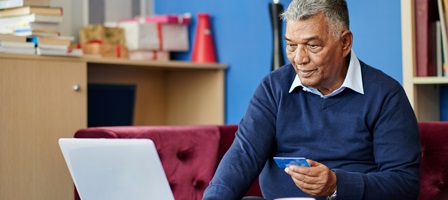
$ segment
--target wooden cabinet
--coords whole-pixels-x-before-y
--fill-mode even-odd
[[[0,199],[21,199],[48,200],[73,199],[73,184],[58,145],[58,139],[64,137],[73,137],[74,131],[87,126],[87,83],[117,83],[136,84],[137,90],[134,117],[134,125],[179,125],[202,124],[224,124],[224,77],[226,66],[219,64],[195,64],[183,62],[152,62],[111,59],[73,58],[16,55],[0,53]]]
[[[443,84],[448,84],[448,77],[416,77],[416,55],[415,51],[416,47],[415,42],[414,3],[415,0],[401,0],[401,11],[402,33],[402,61],[403,65],[402,69],[403,73],[403,86],[413,107],[419,121],[436,121],[440,120],[440,105],[439,86]]]
[[[0,62],[0,173],[0,199],[68,199],[72,197],[73,186],[58,146],[58,138],[65,137],[72,137],[74,132],[78,129],[86,126],[86,76],[87,70],[85,62],[55,61],[36,59],[30,59],[23,57],[1,57]],[[80,86],[80,91],[73,90],[73,86]]]

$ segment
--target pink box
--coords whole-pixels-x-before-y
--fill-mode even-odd
[[[186,25],[190,24],[191,20],[191,17],[188,15],[183,16],[179,15],[154,15],[156,16],[144,17],[138,17],[131,19],[120,21],[122,22],[129,21],[133,21],[137,20],[142,23],[153,23],[172,24],[177,24]]]
[[[161,15],[159,16],[146,17],[144,18],[140,17],[124,20],[117,23],[116,26],[123,28],[125,32],[126,45],[130,51],[138,50],[146,50],[169,51],[189,51],[188,28],[191,18],[188,16],[166,15]]]
[[[169,52],[165,51],[158,51],[142,50],[138,50],[136,51],[129,51],[128,54],[130,60],[151,60],[164,61],[168,61],[170,60],[170,56]]]

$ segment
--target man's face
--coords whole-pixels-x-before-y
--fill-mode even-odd
[[[328,31],[328,22],[323,14],[319,14],[305,20],[293,21],[288,21],[286,25],[286,31],[285,35],[286,43],[286,51],[288,59],[293,65],[302,83],[302,84],[316,88],[325,95],[330,93],[340,87],[344,81],[348,66],[347,61],[343,59],[350,52],[352,35],[349,31],[345,31],[340,38],[336,38]],[[349,46],[347,43],[349,38]]]

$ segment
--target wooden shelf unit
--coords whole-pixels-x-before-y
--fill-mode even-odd
[[[448,77],[416,77],[416,52],[415,27],[414,10],[415,0],[401,0],[402,50],[402,65],[403,86],[419,121],[440,121],[440,102],[439,85],[444,84],[448,84]]]
[[[134,118],[134,125],[175,125],[224,124],[224,88],[226,64],[201,64],[182,62],[165,62],[133,61],[121,59],[77,58],[5,54],[0,54],[0,173],[2,177],[0,181],[0,199],[30,199],[37,200],[60,199],[73,199],[73,184],[58,145],[58,138],[72,137],[76,130],[87,127],[87,83],[137,84]],[[73,90],[74,86],[79,86],[80,90]]]

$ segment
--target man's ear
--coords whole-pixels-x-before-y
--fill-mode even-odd
[[[341,35],[340,41],[341,41],[342,48],[343,54],[344,57],[348,55],[350,52],[352,48],[353,36],[352,32],[349,30],[345,30]]]

